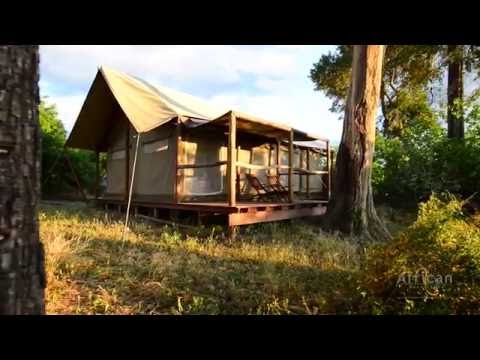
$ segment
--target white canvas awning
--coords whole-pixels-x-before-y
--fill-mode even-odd
[[[141,133],[149,131],[161,125],[174,117],[179,116],[197,118],[211,120],[221,115],[228,110],[214,107],[202,100],[190,95],[161,86],[153,86],[143,80],[114,70],[103,66],[100,70],[117,101],[137,132]]]
[[[98,71],[67,142],[65,146],[95,150],[102,150],[105,137],[114,119],[115,109],[121,108],[135,130],[139,133],[147,132],[164,124],[177,117],[183,121],[189,119],[192,126],[197,126],[203,123],[212,121],[212,124],[222,121],[230,110],[209,104],[205,101],[190,95],[161,86],[153,86],[143,80],[103,66]],[[267,126],[278,131],[288,131],[293,128],[254,117],[235,112],[241,118],[251,122],[250,128]],[[294,132],[301,138],[297,140],[312,140],[317,138],[296,130]]]

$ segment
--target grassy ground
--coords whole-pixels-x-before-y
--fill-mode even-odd
[[[300,222],[251,225],[233,244],[224,240],[218,228],[203,229],[201,233],[181,233],[169,226],[162,227],[139,223],[132,224],[127,240],[122,244],[122,219],[76,204],[69,206],[43,205],[40,213],[41,235],[47,254],[46,264],[48,277],[47,296],[47,312],[51,314],[310,314],[353,313],[359,298],[355,287],[359,264],[359,249],[354,241],[323,233],[317,227]],[[393,231],[398,231],[398,221],[387,221]]]

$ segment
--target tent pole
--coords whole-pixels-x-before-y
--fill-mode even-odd
[[[130,188],[128,194],[128,200],[126,212],[125,222],[122,237],[122,244],[123,244],[126,238],[126,234],[128,227],[129,216],[131,203],[132,195],[133,191],[134,179],[136,169],[136,165],[138,150],[139,143],[140,137],[140,133],[137,133],[136,137],[137,137],[133,164],[132,173],[132,177],[130,183]]]
[[[125,170],[125,201],[129,200],[128,199],[129,180],[130,174],[129,175],[130,159],[130,130],[130,125],[128,122],[127,124],[125,144],[126,150],[125,148],[126,154],[126,158],[125,156],[126,161]]]

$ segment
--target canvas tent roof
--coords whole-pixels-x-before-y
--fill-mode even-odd
[[[190,119],[200,119],[195,126],[202,125],[206,122],[214,124],[224,124],[226,116],[230,113],[229,109],[213,106],[202,100],[184,93],[160,86],[153,86],[143,80],[103,66],[98,71],[67,142],[66,146],[93,150],[102,148],[102,143],[111,123],[113,111],[119,106],[137,132],[142,133],[147,132],[177,117],[185,120]],[[290,131],[290,127],[235,111],[237,118],[241,119],[240,126],[249,131],[259,131],[264,134],[278,135]],[[296,140],[314,140],[319,138],[294,129]],[[268,128],[270,132],[264,132]]]

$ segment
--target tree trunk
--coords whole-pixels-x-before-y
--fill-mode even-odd
[[[44,314],[44,295],[45,281],[43,248],[40,242],[37,215],[37,206],[40,190],[40,133],[38,117],[39,93],[38,85],[39,75],[39,59],[38,46],[0,46],[0,314]]]
[[[378,216],[374,207],[372,194],[371,177],[375,138],[375,121],[381,84],[384,47],[379,45],[356,45],[353,52],[352,79],[346,105],[342,137],[337,156],[332,196],[325,219],[326,226],[334,230],[339,230],[347,234],[369,239],[384,240],[391,237],[388,231]]]
[[[460,139],[464,138],[464,127],[463,110],[461,104],[455,105],[456,100],[463,101],[463,46],[459,45],[448,45],[448,100],[447,111],[448,133],[448,138],[456,138]]]

